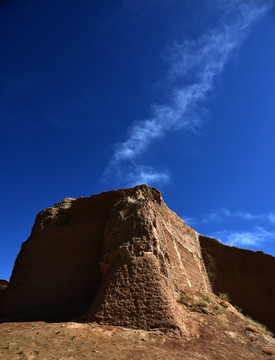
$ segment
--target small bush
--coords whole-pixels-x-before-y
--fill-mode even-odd
[[[189,306],[191,305],[193,301],[192,297],[186,294],[183,294],[181,297],[176,300],[179,304]]]
[[[204,308],[202,307],[207,307],[208,305],[208,303],[207,302],[202,300],[198,300],[195,304],[196,306],[200,307]]]
[[[236,310],[241,313],[243,312],[243,309],[240,307],[236,305],[233,305]]]
[[[197,312],[206,312],[205,308],[210,304],[202,298],[203,299],[197,299],[186,294],[184,294],[178,299],[177,300],[178,303],[187,307],[190,311]]]
[[[220,299],[230,302],[231,301],[228,294],[226,293],[222,293],[220,291],[218,295]]]
[[[194,312],[201,312],[206,313],[206,310],[205,309],[208,305],[209,304],[204,301],[200,300],[194,303],[194,304],[190,306],[190,310]]]
[[[211,301],[211,297],[209,295],[205,295],[201,298],[208,303],[212,302]]]
[[[216,305],[214,306],[215,314],[218,315],[222,314],[222,310],[220,306],[218,305]]]

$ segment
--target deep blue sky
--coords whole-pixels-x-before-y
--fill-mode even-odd
[[[232,245],[263,251],[275,255],[275,214],[274,195],[275,173],[274,163],[275,151],[275,11],[271,1],[211,0],[128,0],[91,1],[87,0],[10,1],[0,1],[1,56],[0,61],[0,113],[1,179],[0,278],[8,279],[22,242],[28,238],[37,212],[69,196],[73,197],[86,196],[115,188],[127,187],[140,183],[147,183],[160,189],[167,205],[199,232]]]

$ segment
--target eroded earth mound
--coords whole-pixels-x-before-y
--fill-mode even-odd
[[[23,244],[15,263],[10,282],[0,282],[0,318],[2,322],[35,321],[72,321],[101,324],[148,331],[160,331],[164,334],[178,338],[214,341],[213,337],[223,331],[222,342],[229,341],[228,351],[239,351],[229,344],[238,343],[238,349],[248,341],[248,352],[257,353],[257,359],[273,356],[262,352],[262,346],[274,346],[270,336],[250,323],[227,301],[219,299],[213,292],[226,292],[235,305],[241,306],[244,311],[274,330],[275,326],[274,312],[275,294],[275,258],[266,254],[227,247],[214,240],[201,236],[166,206],[159,191],[144,185],[133,188],[111,191],[85,198],[67,198],[51,207],[43,210],[38,214],[29,239]]]
[[[147,329],[157,328],[178,333],[186,333],[186,314],[177,304],[176,300],[186,288],[194,292],[212,292],[203,262],[197,233],[165,205],[159,191],[144,185],[133,188],[107,192],[89,197],[76,199],[68,198],[50,208],[46,208],[38,214],[29,239],[24,243],[16,260],[10,282],[2,303],[1,316],[3,320],[21,321],[26,320],[66,320],[79,317],[84,320],[95,321],[106,324]]]

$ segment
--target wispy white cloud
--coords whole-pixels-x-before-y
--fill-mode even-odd
[[[187,225],[191,226],[195,226],[197,224],[197,220],[196,218],[183,215],[181,217]]]
[[[224,207],[223,208],[210,211],[209,213],[203,215],[200,222],[204,223],[215,222],[220,222],[218,223],[234,220],[243,220],[252,221],[268,219],[269,214],[254,214],[237,210],[230,210]]]
[[[271,224],[275,224],[275,213],[269,213],[268,215],[268,219]]]
[[[178,130],[193,131],[201,126],[200,112],[203,107],[202,103],[214,89],[216,79],[221,75],[227,62],[236,49],[241,45],[246,36],[251,25],[272,7],[273,2],[241,0],[218,0],[214,1],[221,7],[221,18],[220,25],[202,36],[198,39],[192,40],[175,41],[169,45],[168,68],[168,75],[164,80],[168,85],[168,91],[170,95],[166,103],[162,104],[152,104],[151,109],[151,115],[146,119],[134,122],[128,132],[126,140],[116,145],[111,159],[105,172],[105,177],[112,176],[119,176],[125,163],[133,164],[133,169],[137,168],[135,161],[149,146],[154,141],[164,136],[169,132]],[[142,177],[149,180],[153,169],[148,166],[148,173],[146,176],[146,167],[139,165]],[[135,183],[138,183],[139,177],[137,176]],[[131,174],[136,175],[136,169]],[[158,178],[163,179],[167,174]]]
[[[224,207],[223,208],[212,210],[209,212],[198,217],[189,217],[181,216],[188,224],[193,225],[199,224],[222,223],[237,221],[262,222],[271,224],[275,224],[275,213],[271,212],[258,214],[255,214],[238,210],[230,210]]]
[[[158,184],[165,184],[170,181],[170,177],[169,172],[164,170],[162,171],[157,171],[153,168],[149,166],[140,165],[136,164],[134,167],[133,164],[123,164],[124,166],[117,167],[115,176],[120,178],[120,185],[122,182],[124,187],[131,187],[140,184],[146,184],[150,186],[155,186]],[[110,172],[109,176],[113,175],[110,168]]]
[[[127,174],[124,174],[124,182],[126,182],[128,187],[129,186],[134,186],[137,184],[147,184],[151,186],[157,184],[163,183],[167,183],[169,180],[169,174],[165,172],[159,172],[148,166],[139,165],[134,169]]]
[[[226,230],[213,233],[209,236],[217,239],[225,244],[232,246],[257,246],[267,241],[274,240],[275,238],[275,231],[269,231],[261,227],[257,227],[250,231],[230,231]]]

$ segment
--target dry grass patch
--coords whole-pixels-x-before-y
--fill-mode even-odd
[[[194,295],[195,296],[191,296],[187,294],[182,294],[177,300],[178,303],[185,306],[186,307],[191,311],[196,312],[205,313],[207,312],[206,309],[208,306],[211,299],[207,296],[198,297]]]
[[[246,329],[250,331],[257,332],[261,332],[267,335],[274,337],[274,334],[264,325],[257,321],[256,321],[249,316],[245,315],[243,315],[243,317],[247,324]]]

